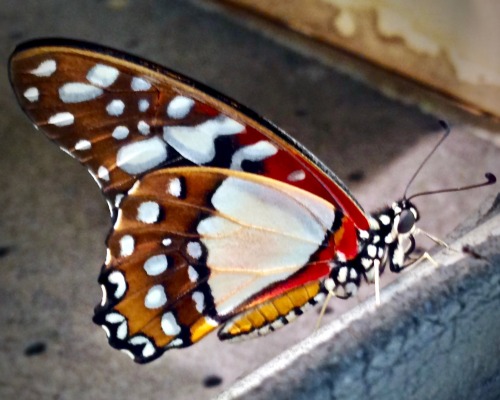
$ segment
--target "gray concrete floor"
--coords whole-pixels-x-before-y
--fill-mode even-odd
[[[167,353],[159,360],[147,366],[134,365],[126,356],[108,347],[103,331],[91,322],[93,307],[101,299],[96,279],[105,254],[104,240],[110,226],[107,208],[92,179],[87,172],[35,131],[18,107],[7,80],[6,61],[15,44],[26,39],[45,36],[60,36],[84,39],[123,49],[165,65],[203,82],[249,106],[278,124],[310,148],[347,183],[367,210],[373,210],[400,196],[409,177],[437,139],[437,116],[424,115],[415,107],[403,105],[311,58],[303,56],[246,27],[235,19],[181,0],[129,2],[124,8],[111,1],[69,2],[50,0],[20,2],[0,0],[0,16],[2,27],[0,34],[0,125],[0,247],[0,399],[66,399],[209,398],[310,333],[318,315],[313,311],[279,333],[262,339],[235,344],[219,343],[214,335],[188,349]],[[500,173],[500,149],[494,145],[489,132],[451,120],[455,131],[425,169],[413,187],[413,191],[479,181],[485,171]],[[498,186],[484,190],[424,198],[417,201],[423,215],[421,227],[442,237],[474,210],[484,198],[498,191]],[[334,301],[330,319],[361,299],[348,302]],[[208,389],[203,383],[210,375],[223,378],[220,385]]]

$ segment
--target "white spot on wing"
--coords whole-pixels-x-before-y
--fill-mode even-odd
[[[167,347],[169,348],[174,347],[178,347],[182,345],[183,344],[183,340],[180,338],[176,338],[169,343]]]
[[[153,138],[129,144],[121,147],[117,154],[117,166],[127,173],[134,175],[145,172],[155,167],[163,162],[167,159],[167,151],[166,144],[159,137],[153,137]]]
[[[41,77],[48,77],[52,75],[56,70],[56,61],[54,60],[45,60],[38,65],[38,67],[30,71],[30,73],[36,76]]]
[[[80,151],[88,150],[91,149],[92,145],[90,141],[86,140],[79,140],[75,145],[75,150]]]
[[[179,197],[182,193],[182,187],[181,182],[179,178],[174,178],[169,181],[167,191],[169,194],[175,197]]]
[[[304,180],[306,175],[305,176],[305,172],[302,170],[297,170],[295,171],[294,171],[288,175],[287,180],[291,182],[295,182]]]
[[[113,313],[110,313],[105,316],[105,320],[110,323],[113,324],[121,323],[121,322],[125,321],[125,317],[122,315],[116,312],[111,312]]]
[[[181,329],[176,320],[174,316],[171,312],[167,312],[162,316],[161,325],[163,332],[168,336],[174,336],[178,335],[181,331]]]
[[[151,341],[147,338],[143,336],[133,336],[129,341],[129,343],[135,346],[145,345],[144,346],[142,352],[142,356],[145,357],[149,357],[153,355],[156,351],[154,346]]]
[[[107,168],[103,166],[100,166],[97,172],[97,176],[102,180],[105,181],[109,181],[110,177],[109,176],[109,172]]]
[[[118,140],[122,140],[126,138],[127,137],[129,133],[129,129],[125,126],[118,126],[113,130],[112,137]]]
[[[171,246],[172,240],[170,238],[166,238],[162,240],[162,242],[163,246],[168,247],[170,244]]]
[[[48,123],[59,127],[67,126],[73,124],[74,120],[74,115],[68,112],[62,112],[53,115],[49,118]]]
[[[167,114],[170,118],[177,119],[181,119],[188,115],[194,104],[194,100],[184,96],[177,96],[173,99],[172,99],[167,107]]]
[[[131,82],[131,87],[133,91],[146,91],[150,89],[151,85],[148,81],[143,78],[138,77],[134,77]]]
[[[144,346],[142,353],[143,357],[149,357],[155,354],[155,349],[152,343],[150,342]]]
[[[122,114],[124,110],[125,106],[124,101],[115,99],[110,102],[106,107],[106,109],[107,113],[111,116],[118,116]]]
[[[197,259],[201,257],[202,255],[202,250],[201,246],[199,242],[189,242],[187,245],[186,250],[189,256],[195,259]]]
[[[203,293],[198,291],[197,291],[192,294],[192,298],[195,304],[196,309],[200,314],[203,312],[205,305],[205,297]]]
[[[156,255],[149,258],[144,264],[144,268],[146,272],[149,276],[156,276],[162,274],[167,269],[168,265],[168,261],[166,255],[160,254],[162,255]]]
[[[103,91],[102,89],[89,84],[74,82],[70,83],[67,83],[59,88],[59,96],[61,100],[65,103],[77,103],[86,101],[94,99],[102,95]]]
[[[141,120],[141,121],[138,122],[137,127],[139,131],[142,135],[148,135],[150,132],[150,127],[146,122]]]
[[[126,321],[123,321],[119,326],[116,332],[116,337],[121,340],[123,340],[127,337],[128,331],[128,329]]]
[[[31,87],[27,89],[23,94],[26,99],[31,102],[35,102],[38,101],[39,97],[39,90],[35,87]]]
[[[115,68],[101,64],[97,64],[92,68],[91,68],[87,74],[87,80],[93,84],[102,87],[107,87],[113,84],[119,75],[119,71]]]
[[[144,223],[151,224],[157,222],[159,217],[160,209],[159,204],[153,201],[147,201],[140,204],[138,208],[137,215],[137,220]]]
[[[167,298],[164,289],[162,285],[156,285],[151,287],[146,295],[144,302],[146,308],[151,309],[155,309],[159,308],[163,306],[167,303]]]
[[[140,99],[138,103],[138,108],[140,112],[146,112],[149,107],[149,101],[145,99]]]
[[[276,154],[279,150],[274,145],[267,141],[262,140],[254,144],[243,147],[238,150],[234,153],[232,157],[230,169],[242,170],[242,163],[244,160],[255,161],[260,161],[265,159]]]
[[[189,280],[193,283],[197,282],[199,275],[197,271],[195,270],[193,266],[189,265],[188,270],[188,274]]]
[[[117,285],[117,287],[114,294],[114,297],[118,299],[122,297],[124,294],[126,290],[126,283],[124,275],[121,272],[117,271],[113,271],[113,272],[109,274],[108,279],[109,282],[113,284]]]
[[[134,238],[130,235],[125,235],[119,240],[120,250],[120,256],[123,257],[127,257],[133,254],[135,246],[135,242]]]
[[[185,126],[165,126],[163,130],[164,134],[164,140],[176,150],[185,158],[197,164],[204,164],[212,161],[215,155],[215,146],[214,141],[218,136],[239,134],[244,131],[245,126],[226,116],[220,116],[193,127]]]

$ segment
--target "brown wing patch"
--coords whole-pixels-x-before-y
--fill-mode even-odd
[[[138,181],[123,200],[113,229],[107,241],[109,253],[99,279],[105,293],[101,304],[96,307],[94,321],[104,327],[113,346],[130,352],[136,362],[148,362],[157,357],[169,348],[189,346],[214,329],[219,324],[211,317],[215,313],[207,281],[209,273],[204,261],[205,255],[195,230],[196,224],[205,213],[212,212],[206,204],[211,193],[224,177],[213,174],[200,181],[199,176],[180,173],[178,168],[147,175]]]

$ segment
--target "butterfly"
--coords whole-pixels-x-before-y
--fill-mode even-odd
[[[44,39],[27,42],[17,47],[10,58],[10,80],[22,109],[37,127],[63,150],[86,167],[100,188],[110,210],[113,225],[106,241],[107,253],[98,280],[104,293],[92,320],[104,329],[111,345],[127,353],[138,363],[151,362],[170,349],[190,346],[217,328],[220,340],[233,340],[265,335],[287,324],[331,293],[343,299],[354,295],[362,282],[371,282],[387,267],[394,272],[402,271],[415,246],[414,236],[419,215],[416,207],[406,197],[370,216],[364,211],[338,177],[304,147],[270,122],[234,101],[178,73],[131,55],[93,44],[63,39]]]

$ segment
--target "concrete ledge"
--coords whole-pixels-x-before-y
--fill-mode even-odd
[[[497,399],[500,393],[500,334],[499,302],[500,298],[500,195],[486,203],[477,214],[455,231],[456,239],[449,242],[456,251],[442,250],[432,256],[441,266],[437,268],[428,262],[402,274],[396,282],[382,290],[382,305],[377,308],[372,298],[364,302],[234,385],[220,396],[219,400],[238,399],[399,399],[449,399],[466,398]],[[461,251],[467,245],[470,252]]]

